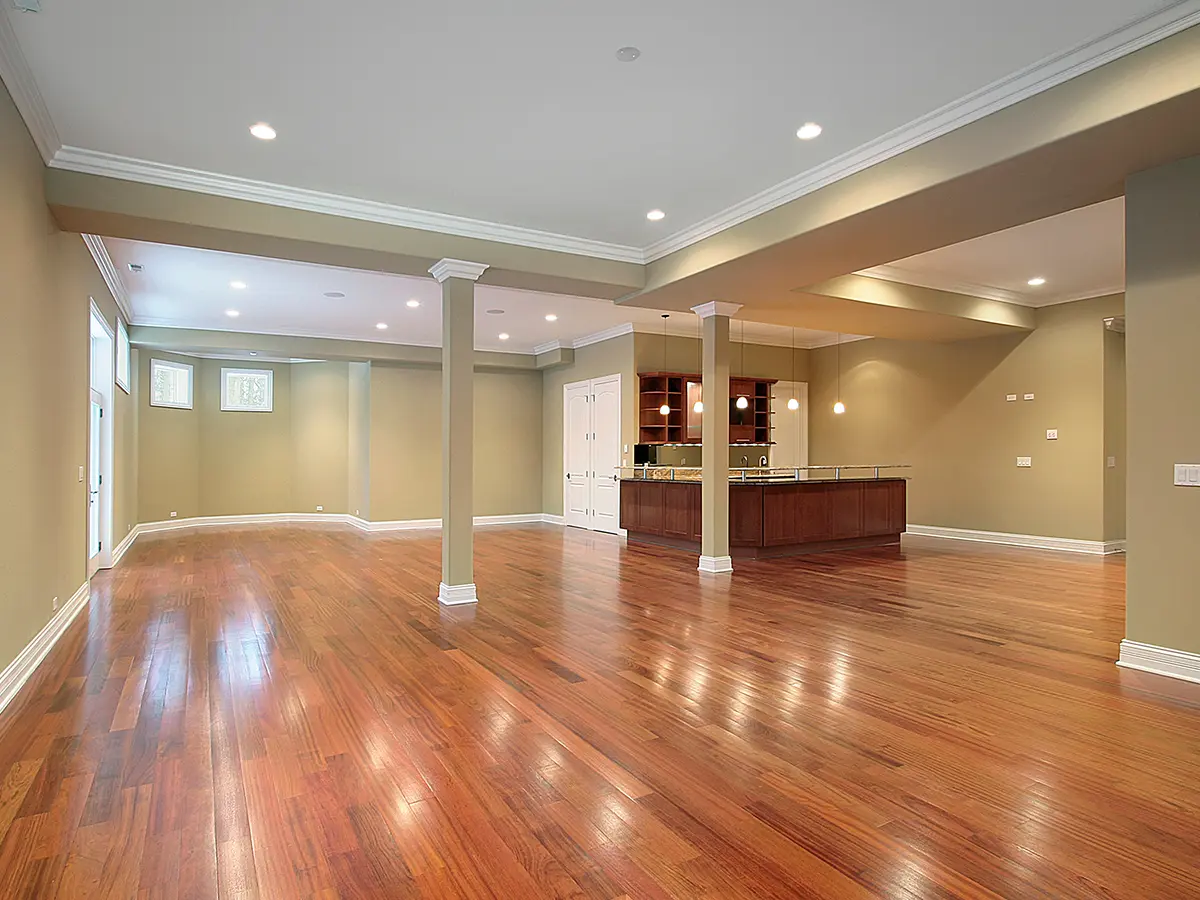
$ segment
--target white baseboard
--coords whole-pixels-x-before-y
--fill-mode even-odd
[[[908,534],[914,535],[966,541],[997,544],[1027,548],[1097,555],[1107,555],[1125,551],[1125,541],[1106,542],[972,530],[909,524],[906,529]]]
[[[698,571],[711,574],[722,574],[733,572],[732,558],[728,556],[714,557],[701,555],[699,558]]]
[[[137,526],[134,526],[114,549],[112,553],[112,566],[116,566],[121,559],[132,545],[136,539],[139,533]]]
[[[441,518],[432,519],[371,521],[356,519],[351,523],[364,530],[372,533],[398,531],[441,529]],[[541,513],[485,516],[474,516],[473,525],[478,527],[543,523],[547,521],[546,515]]]
[[[565,525],[565,515],[547,514],[542,514],[542,521],[548,524]]]
[[[87,604],[90,594],[89,582],[85,582],[66,603],[62,605],[49,622],[0,674],[0,710],[4,709],[16,696],[76,617]]]
[[[1200,655],[1138,642],[1123,640],[1120,646],[1119,666],[1191,682],[1200,683]]]
[[[451,585],[441,582],[439,588],[438,602],[442,605],[451,606],[471,604],[478,601],[477,593],[475,584]]]

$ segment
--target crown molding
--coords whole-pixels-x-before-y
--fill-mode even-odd
[[[692,311],[702,319],[716,316],[733,317],[742,309],[742,305],[735,303],[723,301],[709,301],[709,302],[692,307]]]
[[[1068,294],[1035,298],[1011,291],[987,285],[960,281],[934,274],[910,272],[898,266],[886,265],[859,271],[853,274],[885,281],[1009,303],[1030,308],[1038,308],[1123,293],[1125,289],[1124,284],[1110,284]]]
[[[117,269],[103,241],[99,236],[83,233],[82,238],[128,326],[134,324],[131,303],[129,295]]]
[[[444,258],[432,266],[428,271],[440,284],[451,278],[467,279],[473,282],[479,279],[489,266],[485,264],[450,258]]]
[[[49,163],[61,146],[61,142],[44,99],[39,90],[30,67],[19,45],[9,17],[12,13],[0,7],[0,76],[12,97],[45,163]]]
[[[70,146],[61,146],[48,162],[52,168],[184,190],[376,223],[590,257],[639,264],[645,261],[644,252],[638,248],[411,208],[390,204],[142,160]]]
[[[617,337],[634,333],[635,327],[633,323],[628,322],[572,340],[569,345],[571,349],[577,349],[602,342]]]
[[[1022,101],[1200,23],[1200,0],[1175,0],[1164,7],[1097,38],[1085,42],[1068,51],[1051,56],[946,105],[857,148],[776,185],[648,246],[644,261],[650,263],[746,221]]]

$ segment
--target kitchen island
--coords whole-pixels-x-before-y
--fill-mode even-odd
[[[731,473],[729,508],[730,552],[733,557],[756,558],[785,556],[829,550],[880,546],[898,543],[906,527],[906,479],[894,476],[842,477],[842,470],[877,472],[883,467],[838,467],[835,477],[803,478],[798,470],[758,470],[762,474]],[[621,478],[620,519],[629,541],[662,545],[699,552],[701,547],[701,484],[696,470],[640,469],[624,469]]]

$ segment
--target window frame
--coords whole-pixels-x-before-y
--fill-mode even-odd
[[[275,370],[267,368],[221,367],[221,388],[220,411],[226,412],[272,413],[274,395],[273,386]],[[230,375],[267,375],[266,407],[252,407],[230,404],[228,394],[228,379]]]
[[[115,383],[128,395],[131,391],[131,350],[127,328],[123,319],[118,315],[116,322],[115,360],[114,377]],[[122,367],[124,371],[124,377],[122,380]]]
[[[194,365],[162,359],[153,358],[150,360],[148,394],[149,405],[154,407],[176,409],[194,409],[194,398],[195,388]],[[177,403],[161,402],[156,402],[154,394],[154,387],[156,367],[187,372],[187,397],[186,402]]]

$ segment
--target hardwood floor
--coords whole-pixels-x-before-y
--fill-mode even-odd
[[[906,538],[905,547],[739,564],[732,578],[697,575],[693,556],[547,526],[477,531],[479,608],[438,609],[438,535],[366,536],[349,529],[312,527],[186,531],[140,538],[117,569],[95,580],[91,604],[45,664],[41,678],[0,721],[0,898],[75,898],[662,897],[783,898],[1200,898],[1200,687],[1121,670],[1113,664],[1123,629],[1124,562]]]

